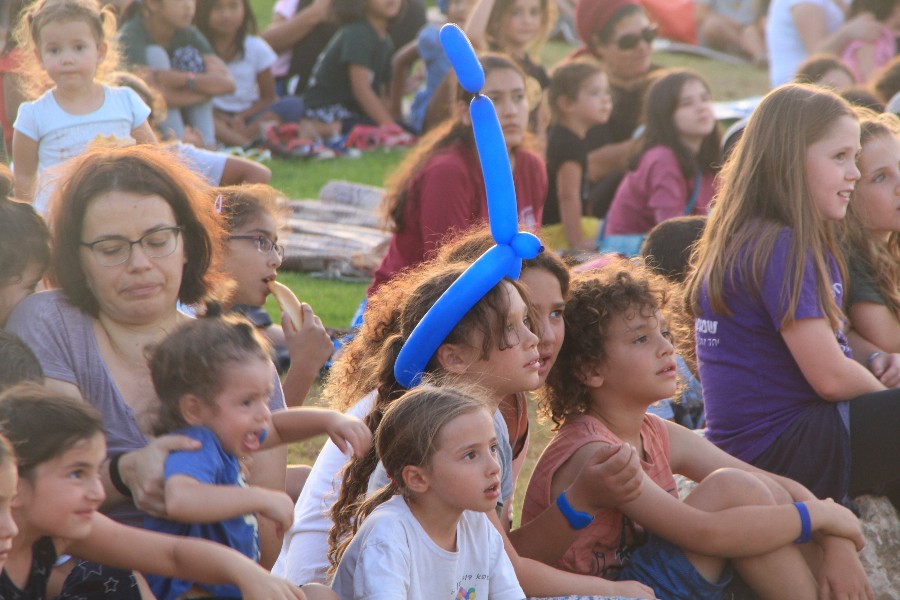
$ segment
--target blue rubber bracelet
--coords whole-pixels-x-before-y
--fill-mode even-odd
[[[795,502],[793,503],[799,514],[801,522],[801,535],[793,542],[796,544],[802,544],[809,543],[812,538],[812,529],[811,518],[807,506],[801,502]]]

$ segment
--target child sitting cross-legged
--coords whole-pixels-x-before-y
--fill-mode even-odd
[[[293,521],[293,502],[286,493],[243,483],[244,464],[256,451],[326,433],[342,451],[351,446],[356,456],[368,451],[372,436],[361,420],[334,411],[302,407],[271,414],[267,405],[274,379],[274,368],[268,348],[252,324],[242,318],[217,316],[214,309],[211,315],[183,324],[151,351],[149,362],[154,387],[161,402],[159,433],[177,432],[201,441],[202,450],[170,453],[165,466],[166,519],[146,516],[145,528],[167,533],[209,539],[229,546],[258,561],[259,557],[259,536],[255,513],[275,521],[280,528],[287,529]],[[185,594],[224,597],[240,597],[234,586],[207,586],[183,579],[147,578],[155,596],[161,600],[180,598]],[[327,590],[323,597],[304,588],[308,598],[334,598]]]
[[[555,501],[579,535],[558,559],[559,567],[607,578],[637,580],[653,588],[659,599],[722,598],[735,570],[749,587],[763,598],[815,599],[830,589],[850,590],[848,597],[873,597],[855,552],[862,542],[858,521],[848,510],[831,500],[818,500],[799,483],[759,470],[725,453],[695,433],[645,412],[650,404],[673,394],[676,387],[676,361],[662,311],[666,298],[665,282],[637,264],[618,260],[600,269],[575,276],[564,312],[566,335],[558,360],[549,374],[543,408],[559,428],[536,466],[524,503],[523,524]],[[645,476],[639,497],[615,509],[607,509],[596,515],[584,513],[567,501],[566,490],[585,461],[601,446],[630,444],[638,450]],[[682,502],[678,499],[675,472],[699,483]]]

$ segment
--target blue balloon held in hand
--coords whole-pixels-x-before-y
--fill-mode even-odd
[[[394,372],[396,380],[406,388],[412,388],[420,382],[426,366],[442,343],[463,317],[493,288],[505,278],[517,279],[521,271],[522,260],[534,258],[543,249],[537,237],[530,233],[518,231],[518,213],[512,171],[503,133],[493,104],[489,98],[480,94],[485,82],[484,72],[472,46],[458,26],[447,23],[440,31],[441,43],[464,90],[475,95],[470,105],[470,113],[477,148],[485,183],[490,229],[496,245],[481,256],[447,289],[417,325],[404,344],[395,363]]]

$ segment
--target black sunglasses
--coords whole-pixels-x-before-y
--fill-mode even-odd
[[[641,33],[632,33],[626,34],[618,38],[615,42],[618,48],[623,51],[631,50],[637,47],[642,40],[648,44],[651,44],[658,34],[658,27],[653,24],[642,29]]]

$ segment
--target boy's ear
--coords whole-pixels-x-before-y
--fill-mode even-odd
[[[189,425],[199,425],[203,423],[204,410],[207,406],[206,402],[200,398],[192,394],[188,394],[179,399],[179,405],[182,416]]]
[[[437,360],[442,369],[449,373],[456,374],[464,374],[472,364],[471,353],[472,349],[468,347],[458,344],[445,343],[440,345],[436,353]]]
[[[98,65],[104,62],[108,51],[108,44],[105,42],[100,42],[98,45],[98,56],[97,63]]]
[[[599,361],[594,360],[583,362],[577,372],[578,379],[587,387],[592,388],[598,388],[602,386],[605,380],[605,371]]]
[[[403,468],[401,475],[405,486],[411,491],[415,493],[420,494],[427,492],[430,486],[427,472],[423,467],[408,465]]]

